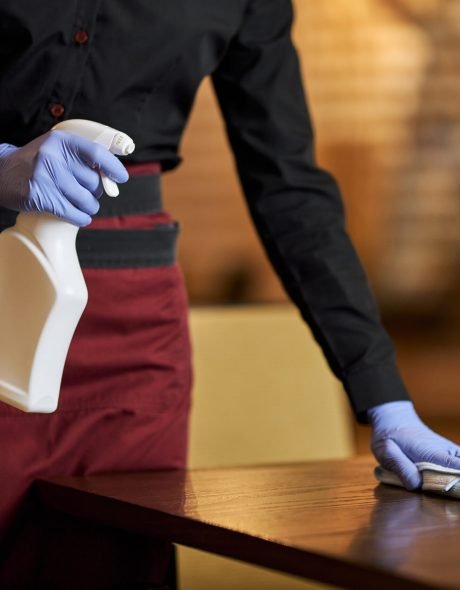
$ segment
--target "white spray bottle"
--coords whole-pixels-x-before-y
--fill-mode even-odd
[[[0,233],[0,400],[26,412],[51,413],[57,408],[64,365],[71,340],[87,302],[88,293],[78,260],[75,243],[78,227],[47,213],[23,213],[19,214],[15,225]],[[134,143],[127,135],[104,125],[84,120],[69,120],[57,124],[55,128],[86,137],[102,145],[118,156],[133,153]],[[109,196],[118,196],[118,186],[101,173],[104,189]]]

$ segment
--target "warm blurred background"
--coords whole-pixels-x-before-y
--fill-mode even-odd
[[[422,417],[436,430],[460,441],[460,152],[460,0],[329,0],[325,2],[294,0],[296,11],[294,38],[300,55],[310,107],[315,122],[319,163],[334,173],[342,187],[350,233],[363,262],[380,305],[384,322],[395,341],[400,367]],[[191,444],[191,466],[347,457],[355,451],[368,452],[368,428],[353,425],[334,380],[307,333],[286,303],[286,297],[266,259],[250,223],[211,86],[207,81],[201,88],[182,146],[183,163],[179,170],[163,178],[167,206],[182,225],[180,253],[191,301],[196,375]],[[263,590],[320,588],[249,568],[181,549],[179,564],[183,590],[219,588],[249,587]]]
[[[347,209],[349,231],[370,277],[386,325],[396,343],[401,369],[422,416],[435,428],[460,440],[460,313],[459,305],[460,279],[460,6],[459,0],[330,0],[325,2],[296,1],[294,39],[299,52],[312,115],[315,123],[319,164],[333,172],[341,185]],[[219,112],[209,82],[203,83],[181,148],[184,162],[177,172],[165,176],[164,183],[167,205],[182,225],[180,254],[192,305],[214,304],[272,303],[285,301],[285,295],[264,256],[247,215]],[[366,429],[357,429],[358,449],[366,450]]]

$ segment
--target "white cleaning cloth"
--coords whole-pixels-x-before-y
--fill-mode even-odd
[[[460,499],[460,470],[440,466],[432,463],[424,462],[415,463],[422,475],[422,490],[436,493],[453,498]],[[397,475],[379,465],[374,470],[374,474],[378,481],[382,483],[404,487]]]

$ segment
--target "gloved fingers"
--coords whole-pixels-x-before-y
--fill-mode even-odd
[[[55,215],[79,227],[83,227],[90,224],[92,220],[92,217],[77,208],[70,203],[66,203],[65,207],[56,206],[52,212]]]
[[[74,172],[74,176],[78,183],[83,187],[93,194],[94,198],[100,199],[104,191],[100,174],[97,170],[93,169],[86,165],[83,165],[76,168]]]
[[[424,461],[445,467],[456,469],[460,469],[460,448],[455,445],[451,445],[453,446],[444,450],[439,450],[432,452],[430,452],[426,458],[423,458]]]
[[[30,183],[29,196],[27,200],[28,204],[23,207],[29,210],[46,211],[79,226],[87,225],[91,222],[91,218],[100,208],[99,202],[92,193],[80,184],[68,168],[68,164],[61,161],[51,161],[42,155],[40,159],[40,166]],[[88,168],[88,172],[98,174],[80,163],[77,168]],[[80,212],[76,213],[75,209]]]
[[[118,183],[126,182],[129,178],[129,174],[121,162],[110,151],[99,144],[83,137],[60,131],[55,132],[56,133],[64,134],[67,147],[71,154],[77,157],[84,163],[92,168],[97,168],[103,171],[109,178]]]
[[[447,451],[449,455],[460,457],[460,446],[448,439],[432,431],[430,431],[444,447]]]
[[[91,216],[97,213],[100,207],[100,203],[94,195],[80,184],[74,177],[70,176],[62,184],[58,182],[58,187],[62,194],[67,200],[71,204],[79,210],[87,215]]]
[[[386,438],[392,438],[408,458],[415,463],[420,462],[427,462],[436,464],[451,468],[460,469],[460,446],[428,429],[424,424],[423,427],[411,431],[395,430],[389,434]]]
[[[55,188],[52,198],[50,198],[51,189],[45,196],[40,192],[35,192],[35,197],[24,206],[23,211],[31,211],[48,212],[58,217],[79,227],[87,225],[91,222],[92,218],[89,214],[82,211],[76,207],[63,195]],[[92,198],[98,203],[96,199]]]
[[[394,440],[390,438],[386,438],[372,445],[372,450],[382,466],[396,474],[404,485],[409,490],[414,490],[421,486],[422,482],[421,474],[415,464],[407,457]]]

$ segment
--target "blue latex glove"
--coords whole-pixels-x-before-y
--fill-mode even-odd
[[[0,144],[0,206],[18,211],[28,211],[49,212],[77,226],[83,226],[91,223],[91,218],[99,209],[99,199],[103,192],[102,184],[98,170],[102,170],[108,177],[118,183],[127,181],[129,176],[126,170],[119,160],[104,147],[86,138],[56,129],[40,136],[20,149],[8,144]]]
[[[451,468],[460,469],[460,446],[437,434],[428,428],[419,418],[412,403],[408,401],[401,401],[382,404],[369,409],[367,413],[373,430],[371,447],[374,454],[382,466],[396,474],[407,489],[413,490],[421,486],[422,480],[421,475],[415,465],[416,462],[427,462]]]

